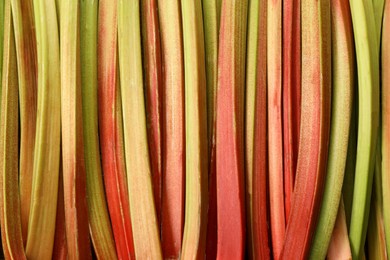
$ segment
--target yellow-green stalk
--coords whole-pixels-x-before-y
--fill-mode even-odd
[[[60,151],[60,126],[61,112],[60,63],[58,25],[56,11],[55,0],[34,0],[34,13],[36,29],[36,35],[38,50],[38,98],[36,135],[35,144],[32,192],[28,234],[27,238],[26,253],[28,259],[47,259],[51,258],[54,240],[56,216]]]
[[[11,4],[13,16],[17,57],[19,85],[20,111],[20,163],[19,177],[20,187],[21,212],[22,230],[24,243],[26,244],[31,200],[31,193],[33,173],[36,126],[37,100],[37,58],[36,49],[37,47],[35,35],[33,5],[33,0],[11,0]]]
[[[359,259],[362,255],[367,229],[369,213],[369,206],[371,199],[372,184],[374,169],[377,139],[377,134],[379,123],[379,66],[377,38],[371,35],[376,31],[374,10],[372,2],[365,0],[350,0],[350,5],[354,31],[356,52],[357,56],[358,78],[358,92],[359,96],[358,101],[359,106],[357,151],[355,177],[350,228],[349,234],[353,258]]]
[[[2,75],[3,57],[3,46],[4,40],[3,42],[4,30],[4,8],[5,0],[0,0],[0,82],[2,82]],[[1,84],[0,86],[1,88]],[[1,90],[0,92],[1,94]]]
[[[103,259],[117,259],[114,240],[106,202],[106,198],[103,183],[100,153],[99,142],[98,117],[98,42],[98,13],[99,3],[95,0],[82,0],[80,8],[80,51],[83,116],[84,150],[87,182],[87,197],[88,203],[89,225],[91,238],[97,257]],[[105,77],[106,70],[99,70],[100,77]],[[100,1],[101,8],[105,8],[105,2]],[[104,23],[104,19],[100,19],[99,22]],[[107,14],[106,19],[110,19]],[[104,63],[101,59],[99,63]],[[102,41],[100,45],[104,46]],[[105,50],[108,56],[109,52]],[[105,38],[109,38],[108,34]],[[118,8],[114,6],[111,8]]]
[[[182,245],[181,258],[186,259],[199,259],[203,258],[205,253],[207,222],[208,196],[208,156],[207,119],[206,79],[205,62],[204,33],[203,25],[202,4],[200,1],[187,0],[182,0],[181,4],[183,31],[184,55],[185,81],[185,101],[186,157],[186,188],[185,217],[183,241]]]
[[[139,0],[118,0],[118,33],[119,61],[122,99],[127,101],[122,103],[126,166],[127,172],[131,216],[133,231],[135,252],[136,258],[143,259],[161,259],[162,257],[159,235],[159,226],[157,222],[156,214],[153,197],[153,193],[146,127],[146,119],[143,84],[140,18],[140,4]]]
[[[61,1],[62,17],[60,25],[60,50],[61,72],[61,97],[62,141],[62,153],[64,201],[65,209],[65,220],[68,254],[69,259],[91,259],[91,253],[88,230],[88,211],[86,193],[86,176],[84,158],[84,147],[83,140],[81,90],[80,67],[80,45],[79,24],[80,20],[79,11],[79,0]]]
[[[0,187],[1,191],[0,196],[0,204],[1,232],[3,251],[6,259],[26,259],[23,243],[21,226],[20,211],[20,204],[18,178],[18,155],[19,141],[18,130],[19,126],[18,109],[18,87],[17,62],[12,18],[10,0],[5,1],[4,44],[4,64],[3,68],[1,109],[0,140]]]
[[[336,220],[338,210],[340,201],[344,177],[347,155],[353,100],[354,80],[354,72],[355,68],[352,24],[348,0],[331,0],[332,31],[332,102],[331,125],[329,147],[329,153],[327,165],[327,172],[325,182],[325,186],[319,218],[311,248],[310,259],[324,259],[326,256]]]

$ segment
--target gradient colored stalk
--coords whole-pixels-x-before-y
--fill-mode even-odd
[[[161,147],[162,139],[161,141],[162,107],[162,71],[161,50],[159,26],[157,4],[157,0],[141,0],[141,17],[142,33],[143,55],[143,62],[145,74],[146,104],[146,110],[148,130],[148,140],[150,155],[151,167],[153,182],[153,187],[154,199],[158,223],[160,223],[161,215],[162,178]]]
[[[92,241],[97,257],[103,258],[116,259],[115,243],[114,242],[109,215],[107,208],[105,193],[103,184],[99,144],[98,117],[98,54],[97,50],[98,44],[97,40],[98,34],[98,2],[94,0],[82,0],[80,7],[80,52],[81,74],[82,93],[83,109],[83,126],[84,148],[85,163],[87,180],[87,191],[89,223],[90,233]],[[99,68],[101,78],[103,72]]]
[[[164,258],[177,259],[179,258],[182,245],[182,239],[184,223],[184,214],[185,192],[184,188],[185,178],[185,135],[184,102],[184,58],[183,49],[180,4],[180,0],[159,0],[158,5],[162,53],[163,69],[163,89],[162,146],[162,174],[163,178],[162,183],[161,239],[163,256]]]
[[[217,117],[216,122],[216,159],[217,203],[217,232],[218,236],[217,243],[217,259],[243,259],[245,250],[245,201],[244,140],[244,128],[245,70],[246,48],[247,10],[248,4],[246,0],[240,1],[227,0],[222,2],[218,65]]]
[[[297,162],[300,130],[301,96],[301,15],[300,0],[293,0],[289,1],[283,1],[283,23],[282,27],[283,33],[283,46],[282,50],[283,54],[283,73],[282,87],[283,119],[283,137],[284,191],[284,203],[286,223],[287,223],[291,209],[291,205],[295,179]]]
[[[88,218],[88,211],[86,195],[86,176],[84,160],[84,151],[82,121],[81,87],[80,70],[80,61],[79,56],[80,52],[79,17],[79,5],[78,0],[72,0],[68,1],[62,1],[61,9],[62,15],[60,26],[60,51],[61,73],[61,95],[62,143],[64,194],[65,219],[68,254],[69,259],[91,259],[91,252],[89,239]]]
[[[312,244],[310,256],[313,259],[321,259],[326,257],[337,216],[341,197],[344,176],[347,157],[350,126],[353,102],[355,79],[355,66],[352,23],[348,0],[331,0],[332,44],[332,112],[328,158],[324,192],[319,218]]]
[[[18,83],[18,76],[16,50],[11,10],[11,2],[8,0],[5,2],[4,19],[4,64],[3,68],[1,108],[0,135],[0,186],[1,190],[0,199],[1,236],[2,240],[4,256],[8,259],[26,259],[23,242],[21,225],[20,210],[20,203],[18,179],[18,157],[19,139],[18,132],[19,128]]]
[[[13,16],[17,59],[18,68],[20,108],[20,160],[20,174],[19,178],[20,186],[21,214],[23,240],[25,245],[27,239],[28,225],[30,212],[32,183],[33,175],[34,155],[36,128],[37,98],[37,58],[36,49],[37,47],[35,35],[33,5],[33,0],[27,0],[23,1],[17,0],[11,0],[11,5]]]
[[[38,97],[36,135],[35,144],[33,177],[30,214],[26,250],[27,259],[51,259],[54,241],[56,221],[56,215],[58,188],[60,153],[61,123],[60,57],[58,23],[56,12],[55,0],[34,0],[34,12],[37,44],[38,70]]]
[[[359,259],[363,254],[363,251],[367,230],[373,178],[377,140],[377,133],[379,125],[379,66],[377,37],[371,37],[370,34],[376,30],[373,5],[371,1],[361,0],[351,0],[350,5],[354,31],[357,60],[358,74],[358,102],[359,106],[358,121],[358,135],[354,189],[349,234],[353,258]]]
[[[318,214],[321,204],[327,163],[331,108],[331,88],[332,84],[331,75],[331,25],[330,0],[324,0],[316,1],[302,0],[302,20],[311,26],[302,26],[302,87],[301,126],[297,170],[292,207],[286,232],[285,241],[280,259],[306,259],[309,253],[313,234],[316,227]]]

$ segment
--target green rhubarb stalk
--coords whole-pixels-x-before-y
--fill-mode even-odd
[[[3,249],[6,259],[26,259],[24,250],[21,226],[20,209],[20,203],[18,179],[18,155],[19,141],[18,130],[19,126],[18,107],[18,77],[16,51],[10,1],[5,1],[4,44],[4,62],[2,84],[1,115],[0,134],[0,188],[1,192],[0,197],[1,234],[3,245]]]
[[[60,151],[60,129],[61,107],[59,40],[55,0],[34,0],[34,13],[36,28],[36,35],[38,50],[38,98],[36,134],[35,144],[33,177],[28,235],[27,237],[26,254],[29,259],[47,259],[51,258],[53,248],[55,228],[58,188],[58,182]]]
[[[388,203],[390,200],[390,2],[386,1],[384,10],[383,23],[381,59],[382,71],[382,142],[381,150],[382,154],[382,189],[383,201],[387,203],[383,203],[383,216],[386,239],[386,246],[388,254],[390,254],[390,203]]]
[[[271,232],[273,255],[275,259],[278,259],[283,246],[285,234],[286,220],[285,216],[284,199],[283,168],[283,143],[282,120],[282,0],[269,0],[267,3],[267,72],[268,120],[268,150],[270,209],[270,220]]]
[[[378,46],[378,51],[380,50],[381,38],[382,27],[383,15],[384,10],[385,0],[372,0],[372,2],[374,10],[374,14],[376,29],[377,42]]]
[[[332,30],[332,112],[329,148],[329,154],[328,158],[324,192],[317,226],[311,248],[310,259],[325,259],[336,219],[339,206],[343,183],[347,154],[353,100],[354,80],[354,68],[355,70],[352,24],[348,0],[331,0]]]
[[[309,0],[303,0],[301,4],[302,20],[310,26],[302,26],[302,87],[301,126],[297,169],[292,206],[287,226],[285,239],[281,259],[305,259],[309,256],[312,238],[315,230],[321,205],[323,190],[326,174],[331,117],[331,89],[332,85],[331,70],[331,15],[330,0],[313,1]]]
[[[98,58],[97,54],[98,18],[98,11],[99,3],[94,0],[82,0],[80,8],[80,53],[83,112],[83,128],[85,164],[86,168],[88,210],[90,234],[97,257],[103,259],[116,259],[117,257],[106,201],[105,192],[103,183],[99,143],[98,116]],[[99,71],[101,77],[105,77],[105,71]]]
[[[20,186],[21,213],[22,229],[24,243],[26,244],[31,200],[31,193],[33,173],[36,126],[37,100],[37,68],[36,43],[34,23],[33,0],[11,0],[11,4],[13,16],[17,57],[18,63],[19,93],[20,103],[20,161],[20,174],[19,178]]]
[[[205,253],[207,222],[208,198],[208,156],[207,119],[206,80],[204,39],[202,5],[201,1],[183,0],[181,3],[183,31],[184,55],[185,79],[185,100],[186,144],[186,184],[185,219],[183,241],[181,254],[181,258],[186,259],[199,259],[203,258]]]
[[[88,229],[88,211],[86,193],[86,176],[84,160],[83,132],[82,125],[81,83],[80,74],[80,59],[79,10],[79,4],[78,0],[71,0],[67,1],[62,1],[61,9],[63,14],[60,25],[61,36],[60,37],[61,85],[62,152],[63,160],[63,173],[66,234],[67,239],[68,255],[69,259],[91,259],[91,254]]]
[[[184,189],[185,167],[185,146],[184,81],[183,51],[180,4],[180,0],[159,0],[158,5],[162,53],[163,69],[163,84],[162,135],[162,199],[161,222],[161,236],[162,250],[164,258],[179,259],[182,245],[182,239],[184,223],[184,215],[185,193]]]
[[[216,131],[216,172],[217,194],[217,232],[218,236],[217,245],[217,259],[243,259],[245,248],[245,192],[244,127],[245,73],[246,49],[247,16],[248,1],[222,1],[218,64],[218,75]]]
[[[377,132],[379,124],[379,64],[377,42],[377,37],[372,37],[372,33],[376,31],[373,5],[371,1],[361,0],[350,0],[350,5],[354,31],[356,52],[357,54],[359,107],[358,126],[358,136],[355,179],[350,228],[349,234],[353,258],[359,259],[362,255],[367,229],[369,213],[369,206],[371,195],[377,137]]]
[[[338,209],[336,220],[329,245],[326,255],[326,258],[330,260],[343,260],[352,259],[351,250],[349,240],[345,213],[343,199],[341,198]]]
[[[134,245],[136,258],[143,259],[161,259],[162,257],[159,235],[159,226],[157,222],[156,214],[153,197],[153,192],[147,139],[146,120],[143,83],[140,23],[140,4],[139,0],[118,0],[118,37],[120,74],[122,99],[127,101],[122,103],[126,166],[127,173],[131,218],[134,238]]]
[[[0,0],[0,82],[2,82],[2,75],[3,59],[3,55],[4,31],[4,18],[5,20],[4,12],[4,8],[5,0]],[[0,91],[0,98],[1,96],[1,89]],[[0,87],[2,86],[1,84]]]
[[[248,26],[247,45],[246,68],[246,89],[245,120],[245,148],[246,188],[246,212],[247,242],[247,247],[249,255],[253,256],[255,246],[253,242],[253,183],[254,147],[255,149],[254,140],[255,108],[257,77],[257,69],[259,33],[259,0],[250,0],[248,4]]]

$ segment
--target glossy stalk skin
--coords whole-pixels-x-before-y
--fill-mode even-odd
[[[331,23],[330,0],[311,1],[302,0],[302,21],[312,26],[302,26],[302,95],[301,118],[301,128],[296,179],[292,207],[287,227],[285,241],[280,259],[306,259],[309,254],[312,237],[317,223],[318,213],[320,208],[326,171],[330,126],[331,104],[331,88],[332,84],[331,73]]]
[[[159,0],[158,5],[163,67],[163,88],[162,147],[162,174],[163,178],[162,185],[161,238],[163,257],[173,259],[179,259],[182,244],[182,238],[184,225],[185,181],[185,118],[184,109],[184,61],[181,19],[180,12],[180,0]]]
[[[62,159],[60,162],[59,184],[58,189],[58,195],[56,221],[56,225],[54,242],[52,260],[68,260],[68,251],[66,235],[65,213],[64,196],[63,180],[62,165]]]
[[[330,241],[328,249],[327,248],[326,258],[330,260],[348,259],[352,259],[351,249],[350,246],[347,227],[343,199],[341,198],[338,209],[336,220],[333,231]]]
[[[287,223],[291,209],[292,198],[297,164],[300,128],[301,100],[301,40],[300,36],[301,32],[301,13],[300,6],[301,0],[293,0],[289,1],[283,1],[283,29],[283,46],[282,50],[283,54],[282,69],[283,78],[282,83],[283,125],[283,146],[284,186],[284,203],[286,223]]]
[[[282,1],[269,0],[267,6],[267,75],[268,127],[268,143],[269,185],[270,215],[271,236],[272,238],[273,258],[278,259],[283,246],[285,234],[286,221],[284,204],[283,161],[283,140],[282,117]]]
[[[66,234],[67,241],[68,255],[69,259],[91,259],[91,251],[89,239],[88,218],[88,211],[86,193],[86,177],[84,157],[84,152],[82,120],[81,86],[80,71],[80,61],[79,57],[80,51],[79,18],[79,0],[61,1],[61,6],[62,18],[60,24],[60,51],[61,73],[61,98],[62,142],[62,152],[63,180]]]
[[[54,241],[57,203],[60,156],[61,121],[61,98],[60,75],[60,55],[59,44],[58,23],[55,4],[55,0],[34,0],[34,13],[36,30],[38,66],[38,97],[36,134],[35,145],[33,178],[31,198],[31,203],[26,250],[27,259],[51,259]]]
[[[122,120],[118,114],[121,106],[117,99],[120,94],[119,76],[117,55],[117,32],[118,10],[118,1],[100,1],[99,6],[98,58],[99,110],[99,133],[102,152],[102,161],[106,194],[108,207],[111,219],[117,254],[119,259],[135,258],[131,217],[130,202],[127,183],[124,148],[122,137]]]
[[[95,251],[97,257],[103,259],[116,259],[117,257],[106,200],[102,176],[101,162],[99,145],[98,116],[98,93],[99,89],[98,80],[98,70],[100,77],[99,84],[104,84],[102,80],[108,77],[105,69],[103,72],[102,59],[98,51],[98,46],[103,49],[102,42],[98,43],[98,9],[99,3],[94,0],[82,0],[80,6],[80,54],[83,110],[83,126],[84,148],[85,163],[87,178],[87,189],[88,209],[90,234]],[[105,5],[102,1],[100,5]],[[99,64],[98,57],[100,58]]]
[[[373,176],[377,141],[377,133],[379,125],[379,66],[377,38],[369,36],[376,31],[373,6],[371,1],[361,0],[352,0],[350,3],[354,32],[358,72],[358,102],[359,106],[358,127],[358,134],[356,164],[354,189],[351,215],[350,230],[349,234],[353,258],[359,259],[363,253],[363,249],[367,231]]]
[[[17,61],[14,32],[11,10],[11,5],[9,0],[5,1],[4,20],[4,64],[2,74],[2,90],[1,109],[0,134],[0,187],[1,189],[0,200],[1,235],[4,255],[8,259],[26,259],[23,242],[21,226],[20,209],[20,203],[18,179],[18,157],[19,139],[18,132],[19,128],[18,83]]]
[[[268,212],[268,179],[268,167],[267,118],[267,39],[267,0],[261,0],[259,3],[259,31],[257,45],[257,65],[256,72],[257,76],[256,81],[255,106],[254,144],[253,177],[253,181],[252,185],[253,195],[252,207],[253,229],[252,239],[253,243],[253,259],[271,259],[270,244]]]
[[[248,3],[248,26],[247,45],[246,68],[246,89],[245,93],[246,97],[245,110],[245,156],[246,192],[246,213],[247,247],[246,247],[249,257],[253,256],[253,251],[255,246],[253,242],[253,179],[254,177],[253,173],[254,159],[253,161],[255,145],[254,141],[255,137],[255,105],[257,86],[256,82],[258,77],[257,72],[257,59],[259,36],[259,21],[260,17],[259,0],[250,0]],[[261,39],[267,39],[262,37]]]
[[[382,72],[382,144],[381,148],[382,156],[382,189],[383,201],[390,201],[390,2],[386,1],[385,5],[383,19],[382,44],[381,56]],[[390,203],[383,203],[383,217],[386,239],[386,248],[389,255],[390,253]]]
[[[161,112],[162,108],[162,71],[161,48],[157,4],[157,0],[141,0],[141,19],[142,31],[143,57],[143,63],[145,74],[146,104],[147,126],[148,136],[153,186],[154,199],[158,223],[160,223],[161,211],[162,182],[161,145],[161,132],[162,116]]]
[[[5,16],[4,14],[5,0],[0,0],[0,82],[2,82],[2,74],[3,68],[2,70],[3,64],[3,53],[4,35],[4,20]],[[1,94],[1,90],[0,92]]]
[[[207,222],[208,198],[208,146],[207,123],[207,109],[205,55],[202,5],[201,1],[183,0],[181,3],[183,31],[184,63],[185,69],[185,100],[186,144],[186,186],[185,219],[183,241],[181,254],[181,258],[186,259],[205,259],[205,253]]]
[[[207,124],[209,153],[209,192],[207,225],[206,246],[206,257],[208,258],[215,259],[217,246],[217,214],[216,181],[216,140],[215,136],[216,118],[216,97],[218,77],[218,41],[220,21],[221,0],[204,0],[202,1],[204,28],[205,54],[206,68],[207,90]]]
[[[20,186],[21,216],[23,240],[26,244],[31,200],[31,193],[33,174],[35,137],[36,133],[37,94],[37,62],[36,47],[37,47],[35,35],[33,5],[33,0],[22,1],[18,0],[11,0],[11,7],[13,15],[16,49],[18,64],[18,68],[20,108],[20,163]]]
[[[240,259],[244,258],[245,242],[245,196],[244,187],[245,183],[244,160],[244,127],[245,69],[246,47],[247,11],[248,1],[222,1],[218,67],[217,115],[216,122],[216,158],[217,190],[217,225],[218,229],[217,250],[217,259]]]
[[[327,254],[338,212],[342,190],[347,157],[349,136],[354,92],[355,67],[352,23],[348,0],[331,0],[332,46],[332,112],[328,158],[324,192],[317,225],[311,248],[310,259],[324,259]]]
[[[154,202],[151,171],[147,139],[146,120],[146,115],[144,97],[142,63],[142,56],[141,45],[140,4],[140,0],[118,0],[118,34],[119,60],[121,87],[124,138],[127,176],[131,216],[134,238],[135,257],[138,259],[162,259],[161,247],[159,237],[159,225],[158,227]]]

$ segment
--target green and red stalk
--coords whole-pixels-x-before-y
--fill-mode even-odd
[[[94,0],[82,0],[80,7],[80,53],[82,93],[83,125],[84,152],[87,182],[87,192],[88,212],[90,233],[96,256],[103,259],[117,259],[114,240],[112,233],[110,220],[106,202],[105,193],[103,184],[99,144],[98,119],[98,77],[97,73],[98,69],[97,43],[98,29],[98,2]]]
[[[162,177],[163,175],[162,194],[161,231],[161,237],[162,249],[164,258],[177,259],[180,255],[184,222],[184,210],[185,196],[184,192],[185,172],[185,137],[184,104],[184,77],[182,31],[181,21],[180,0],[159,0],[158,3],[163,67],[163,90],[162,145]]]
[[[139,259],[161,259],[162,257],[159,235],[159,226],[157,220],[153,194],[153,188],[147,138],[146,118],[143,83],[140,15],[140,0],[134,0],[130,1],[124,0],[118,0],[118,30],[119,62],[121,86],[121,93],[122,99],[127,102],[122,102],[124,138],[127,176],[131,216],[134,238],[135,257]]]
[[[331,0],[332,50],[332,106],[330,127],[329,152],[328,158],[324,192],[317,225],[313,239],[310,255],[310,259],[325,259],[335,224],[341,196],[347,156],[351,117],[352,111],[355,80],[355,70],[353,34],[352,23],[348,0]]]
[[[32,182],[33,174],[35,137],[36,131],[37,95],[37,69],[36,42],[34,24],[33,1],[29,0],[22,1],[18,0],[11,0],[11,5],[13,17],[18,70],[20,107],[20,161],[20,174],[19,178],[20,186],[21,214],[23,240],[25,245],[27,239],[28,225],[30,211]]]
[[[320,209],[326,170],[330,124],[331,104],[331,27],[330,0],[324,0],[316,1],[304,0],[301,2],[302,20],[311,26],[302,26],[302,92],[301,115],[301,126],[296,178],[292,206],[286,232],[285,241],[280,259],[304,259],[308,258],[312,237],[316,226],[318,213]]]
[[[381,60],[382,70],[382,141],[382,145],[381,149],[382,155],[382,189],[383,201],[390,202],[390,2],[386,1],[384,10],[383,21]],[[390,203],[383,203],[383,217],[386,239],[386,248],[389,255],[390,253]]]
[[[267,0],[261,0],[259,3],[259,25],[257,47],[256,90],[255,94],[254,131],[253,179],[252,188],[253,194],[252,209],[253,229],[252,233],[253,251],[253,259],[271,259],[269,230],[268,223],[268,198],[267,200],[268,187],[267,183],[268,169],[267,116],[267,27]]]
[[[98,33],[98,86],[99,108],[99,131],[105,187],[108,207],[111,219],[117,254],[119,259],[134,258],[133,234],[130,213],[130,201],[128,195],[127,178],[125,164],[125,159],[122,135],[122,119],[118,112],[120,112],[120,85],[118,79],[119,74],[117,56],[118,55],[117,42],[118,1],[100,1],[99,6]]]
[[[371,1],[361,0],[351,0],[350,3],[355,39],[355,45],[357,57],[358,77],[358,102],[359,106],[358,113],[358,135],[354,189],[349,234],[353,258],[359,259],[362,255],[367,231],[369,212],[369,206],[371,199],[372,184],[377,141],[377,133],[379,125],[379,52],[377,41],[377,37],[371,37],[371,33],[376,32],[376,29],[373,6]]]
[[[267,98],[268,106],[267,110],[268,114],[268,141],[269,189],[270,211],[270,221],[272,242],[273,254],[274,259],[278,259],[283,246],[286,224],[284,204],[283,161],[283,140],[282,117],[282,0],[268,0],[267,9]]]
[[[246,206],[246,227],[247,233],[246,237],[247,243],[246,249],[249,257],[253,257],[254,253],[254,247],[256,246],[253,241],[253,180],[254,176],[253,173],[254,159],[253,161],[255,145],[254,140],[255,113],[255,105],[257,85],[256,83],[257,79],[257,59],[259,36],[259,19],[261,18],[259,12],[259,0],[253,0],[248,2],[248,27],[247,44],[246,67],[246,87],[245,96],[246,100],[245,105],[245,170],[246,180],[245,184]]]
[[[31,197],[31,203],[26,250],[27,259],[51,259],[54,241],[56,221],[56,215],[58,188],[60,153],[61,121],[61,98],[60,75],[60,58],[58,24],[55,2],[54,0],[34,0],[34,12],[37,44],[38,78],[37,119],[34,158],[33,179]]]
[[[55,260],[64,260],[68,259],[68,251],[66,237],[65,211],[64,198],[63,180],[62,165],[62,159],[60,162],[59,184],[58,187],[58,197],[57,206],[56,221],[55,234],[53,250],[52,259]]]
[[[86,174],[85,170],[82,119],[81,89],[80,66],[79,53],[80,55],[79,14],[79,4],[78,0],[70,0],[68,1],[62,1],[61,10],[63,15],[60,24],[60,51],[61,73],[61,99],[62,143],[63,169],[65,220],[68,255],[69,259],[91,259],[91,252],[89,239],[88,218],[88,210],[86,198]]]
[[[1,234],[4,254],[7,259],[26,259],[23,242],[21,226],[20,209],[20,203],[18,179],[18,159],[19,139],[18,132],[19,128],[18,83],[18,76],[16,50],[10,0],[5,1],[4,24],[4,53],[2,77],[1,119],[0,124],[0,189],[1,187],[0,202]]]
[[[282,71],[283,75],[282,86],[283,114],[283,137],[284,191],[284,203],[286,223],[287,224],[290,212],[297,164],[300,127],[301,93],[301,41],[300,37],[301,33],[301,21],[300,0],[293,0],[289,1],[283,1],[283,26],[283,41],[283,46],[282,50],[283,54],[283,64]]]
[[[217,198],[217,232],[218,236],[217,243],[217,259],[240,259],[244,258],[245,242],[245,192],[244,131],[245,67],[246,51],[247,1],[234,1],[230,0],[222,2],[220,35],[219,42],[218,73],[217,109],[216,128],[216,164]]]
[[[162,70],[161,51],[159,27],[157,4],[157,0],[141,0],[141,18],[142,32],[143,54],[143,62],[145,73],[146,105],[148,140],[150,155],[151,167],[153,182],[153,187],[154,199],[158,223],[160,223],[161,207],[161,199],[162,177],[161,173],[162,169],[161,160],[161,120],[162,116],[161,112],[162,106]]]
[[[216,109],[216,96],[218,76],[218,39],[220,19],[221,0],[204,0],[202,1],[204,28],[205,53],[207,89],[207,113],[208,145],[209,149],[208,153],[209,157],[209,181],[208,179],[209,187],[208,213],[207,222],[206,249],[206,257],[214,260],[216,256],[217,234],[217,214],[216,181],[216,149],[215,145]]]
[[[184,63],[185,71],[185,116],[186,142],[186,183],[185,220],[182,250],[180,255],[182,259],[203,259],[205,255],[208,201],[208,146],[207,123],[207,109],[205,57],[204,36],[202,5],[202,1],[182,0],[181,4],[183,31]]]
[[[328,249],[327,248],[326,258],[330,260],[348,259],[352,259],[351,249],[350,246],[346,221],[343,199],[341,198],[338,209],[336,220],[330,241]]]

